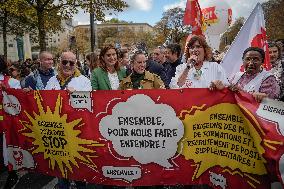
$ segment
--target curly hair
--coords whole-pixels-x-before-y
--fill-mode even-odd
[[[107,45],[105,47],[104,46],[100,52],[99,59],[100,63],[100,67],[105,71],[107,72],[108,70],[107,71],[107,66],[104,60],[104,57],[108,50],[113,49],[115,50],[117,57],[117,62],[116,62],[114,67],[117,72],[118,70],[119,72],[120,68],[118,60],[119,54],[118,50],[112,45],[111,44]]]
[[[264,62],[265,58],[265,53],[263,49],[256,47],[248,47],[243,53],[242,59],[244,60],[246,54],[251,51],[255,51],[259,53],[261,55],[261,59],[262,63]]]
[[[208,44],[207,43],[204,37],[195,35],[187,42],[185,52],[186,59],[188,59],[190,56],[189,50],[191,46],[192,47],[195,42],[198,41],[201,46],[203,47],[205,55],[204,58],[205,60],[210,61],[212,60],[212,50]]]
[[[130,58],[130,63],[133,64],[137,56],[141,54],[146,56],[144,51],[140,50],[138,50],[134,52],[133,53]]]

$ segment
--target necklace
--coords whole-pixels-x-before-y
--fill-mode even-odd
[[[196,72],[194,73],[194,77],[196,80],[200,80],[202,74],[202,70],[200,69],[196,70]]]

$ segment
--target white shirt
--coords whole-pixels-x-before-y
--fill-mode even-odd
[[[112,74],[108,72],[108,76],[112,90],[117,90],[119,87],[119,81],[118,77],[117,72],[113,73]]]
[[[263,70],[260,72],[251,80],[245,85],[243,86],[243,90],[247,92],[259,92],[262,82],[270,76],[272,75],[269,71]],[[232,80],[232,84],[234,84],[238,83],[241,78],[244,74],[244,72],[237,72],[233,78]]]
[[[173,77],[170,84],[170,88],[208,88],[210,86],[211,82],[215,80],[219,80],[223,82],[224,85],[229,85],[225,70],[217,63],[215,62],[209,62],[205,61],[202,66],[200,70],[202,75],[198,76],[198,72],[194,67],[189,70],[186,80],[185,84],[181,87],[178,86],[177,83],[179,78],[184,71],[186,68],[187,70],[187,64],[183,64],[179,65],[176,69],[175,77]]]
[[[66,88],[73,88],[77,91],[91,91],[92,89],[90,80],[86,77],[82,75],[81,75],[77,77],[73,77],[69,83],[68,83]],[[58,80],[56,76],[54,76],[50,78],[46,85],[45,90],[61,90],[61,88]]]
[[[8,83],[10,88],[19,89],[21,89],[20,81],[17,80],[13,78],[9,78]],[[2,81],[3,83],[4,79],[4,75],[2,74],[0,74],[0,81]]]

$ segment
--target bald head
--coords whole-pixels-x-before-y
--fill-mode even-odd
[[[51,53],[47,51],[42,51],[41,53],[40,51],[39,58],[40,64],[40,68],[42,71],[46,71],[52,68],[53,64],[53,57]]]
[[[51,56],[52,58],[52,54],[50,52],[46,51],[41,51],[39,54],[39,59],[41,60],[48,56],[50,57]]]
[[[65,52],[64,51],[61,55],[61,60],[69,60],[76,61],[76,57],[74,53],[69,51]]]
[[[59,72],[61,72],[62,76],[66,78],[71,76],[75,73],[76,65],[76,60],[77,62],[75,54],[71,52],[63,52],[61,56],[61,58]]]

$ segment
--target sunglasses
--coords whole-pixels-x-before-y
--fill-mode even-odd
[[[61,62],[63,65],[67,65],[69,63],[70,66],[74,66],[76,63],[77,62],[67,60],[63,60]]]

